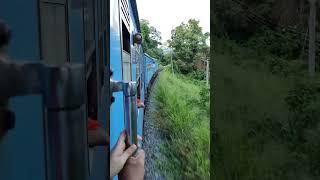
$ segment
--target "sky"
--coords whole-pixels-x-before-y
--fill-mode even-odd
[[[200,25],[203,29],[203,32],[210,32],[210,0],[136,0],[138,8],[139,18],[141,19],[145,19],[149,21],[151,26],[154,26],[161,34],[162,38],[162,42],[164,42],[169,39],[170,39],[171,35],[171,30],[175,27],[179,25],[183,22],[187,22],[189,19],[193,18],[200,21]]]

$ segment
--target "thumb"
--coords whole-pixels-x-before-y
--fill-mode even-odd
[[[132,145],[127,149],[125,151],[121,157],[123,162],[126,162],[129,157],[134,153],[137,148],[138,147],[134,144]]]

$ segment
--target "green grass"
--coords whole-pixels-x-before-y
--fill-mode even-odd
[[[308,131],[312,132],[312,137],[319,137],[319,123],[314,123],[314,126],[305,127],[303,130],[304,141],[299,141],[294,139],[295,136],[288,133],[295,129],[290,126],[290,120],[294,118],[302,118],[289,111],[288,106],[285,100],[299,78],[304,82],[308,81],[306,77],[299,77],[295,74],[296,68],[290,76],[271,72],[267,62],[265,61],[269,55],[262,56],[257,55],[248,48],[241,47],[237,47],[233,44],[231,48],[228,46],[218,47],[214,57],[214,87],[212,91],[214,102],[214,130],[216,134],[216,138],[213,145],[215,149],[214,160],[215,179],[220,180],[262,180],[317,179],[317,173],[319,173],[319,161],[313,161],[314,157],[319,157],[319,153],[310,150],[318,147],[319,143],[315,143],[311,138],[307,139]],[[289,67],[283,67],[292,71]]]
[[[178,74],[173,75],[168,71],[162,71],[158,80],[155,93],[155,100],[157,111],[156,115],[160,126],[161,132],[166,142],[162,146],[161,150],[166,157],[159,162],[161,168],[166,176],[167,179],[209,179],[209,146],[210,139],[209,134],[210,130],[209,125],[209,90],[204,83],[199,82]]]

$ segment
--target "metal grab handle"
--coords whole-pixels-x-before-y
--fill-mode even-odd
[[[62,66],[48,65],[47,64],[30,62],[19,63],[6,60],[0,60],[0,70],[1,74],[5,74],[5,76],[0,76],[0,83],[3,85],[0,89],[0,103],[7,100],[11,97],[24,95],[37,94],[43,94],[45,106],[50,109],[66,109],[79,108],[84,102],[85,91],[83,90],[85,82],[84,73],[84,66],[81,64],[66,64]]]
[[[129,145],[136,144],[137,146],[137,86],[135,81],[123,82],[125,81],[115,81],[111,79],[110,81],[111,93],[116,92],[122,91],[124,93],[125,109],[125,126],[127,133],[127,144]]]
[[[125,96],[125,125],[127,132],[127,144],[129,145],[136,144],[136,146],[138,142],[137,141],[137,96],[135,95],[133,96]]]

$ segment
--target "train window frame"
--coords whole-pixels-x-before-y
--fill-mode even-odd
[[[121,21],[120,25],[121,35],[121,42],[122,66],[122,72],[123,80],[127,81],[131,81],[132,79],[132,61],[131,56],[132,58],[131,49],[131,35],[124,22],[122,18]]]

